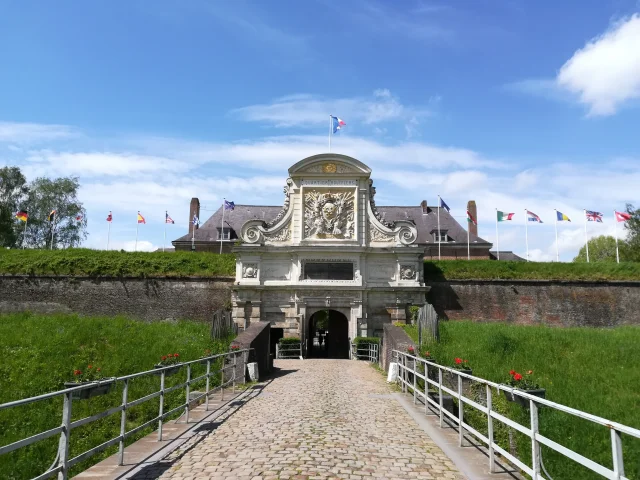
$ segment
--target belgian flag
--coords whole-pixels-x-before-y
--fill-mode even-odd
[[[18,219],[24,222],[26,222],[28,218],[28,214],[26,211],[22,210],[21,210],[14,216]]]
[[[53,222],[56,214],[56,210],[55,209],[51,211],[48,217],[48,220],[51,222]]]

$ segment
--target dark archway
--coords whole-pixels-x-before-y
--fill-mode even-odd
[[[309,357],[318,358],[322,358],[349,359],[349,344],[348,321],[347,317],[339,311],[328,309],[316,312],[309,318],[309,324],[307,350]]]

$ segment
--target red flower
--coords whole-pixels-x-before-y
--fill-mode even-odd
[[[522,380],[522,378],[523,378],[521,374],[517,373],[516,372],[513,378],[517,381]]]
[[[161,359],[163,361],[164,361],[168,358],[166,356],[162,356]]]
[[[88,369],[92,369],[92,365],[88,365]]]
[[[515,370],[510,370],[509,374],[512,376],[515,375],[516,371],[515,373]]]
[[[455,361],[456,364],[460,364],[462,363],[462,359],[461,359],[457,357],[456,357],[454,361]]]
[[[529,375],[533,374],[533,370],[530,370],[526,373]]]
[[[464,363],[468,363],[468,360],[463,360]]]
[[[97,371],[101,371],[101,367],[100,369],[98,366]]]
[[[408,349],[409,352],[413,352],[414,350],[415,349],[411,346],[409,346]]]
[[[430,357],[430,353],[428,350],[426,353],[426,357]]]
[[[178,353],[174,353],[174,357],[179,357],[179,354]]]
[[[74,369],[74,375],[81,375],[82,373],[81,371],[76,369],[75,371]]]

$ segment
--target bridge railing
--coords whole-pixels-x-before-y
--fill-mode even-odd
[[[529,394],[524,391],[467,374],[455,369],[443,366],[405,352],[394,350],[393,354],[398,364],[398,379],[404,394],[410,390],[413,394],[414,404],[419,401],[425,405],[425,415],[430,407],[439,415],[440,428],[448,420],[458,427],[459,446],[463,446],[464,431],[468,432],[487,446],[490,472],[495,473],[495,453],[500,454],[535,480],[546,479],[541,472],[541,444],[608,479],[629,480],[625,475],[622,442],[622,434],[640,439],[640,430]],[[538,409],[543,406],[586,420],[609,430],[610,434],[613,469],[602,465],[540,434]],[[531,465],[527,464],[498,445],[494,438],[494,421],[500,422],[529,437],[531,441]],[[529,425],[522,425],[493,410],[492,399],[494,394],[492,389],[521,399],[529,407],[530,419]],[[487,435],[484,435],[465,422],[463,405],[467,405],[487,415]],[[463,395],[463,381],[472,381],[485,386],[486,392],[486,407]],[[443,397],[446,393],[458,401],[459,408],[457,416],[443,407]],[[444,374],[454,379],[455,389],[447,387],[443,382]],[[424,391],[417,387],[417,379],[424,381]],[[434,392],[435,400],[429,396],[429,392]],[[434,387],[436,391],[430,391],[429,386]]]
[[[237,367],[241,366],[244,373],[246,365],[237,364],[239,357],[243,364],[251,349],[244,349],[159,368],[101,381],[92,382],[54,392],[1,404],[0,411],[22,406],[58,397],[63,397],[62,414],[62,425],[0,447],[0,456],[59,434],[59,445],[56,458],[48,470],[33,479],[43,480],[56,475],[59,480],[67,480],[71,467],[113,445],[119,444],[118,465],[124,465],[124,456],[125,440],[141,430],[151,426],[157,422],[158,441],[162,440],[163,423],[165,418],[182,410],[188,424],[191,405],[204,397],[205,409],[209,410],[209,396],[219,389],[224,399],[224,388],[230,385],[235,391]],[[73,429],[100,420],[120,412],[120,434],[105,442],[70,458],[70,439]],[[71,413],[74,399],[84,391],[122,381],[122,402],[117,406],[90,416],[72,421]],[[152,400],[159,397],[158,415],[152,419],[127,431],[127,409]],[[140,398],[133,400],[128,399],[129,386],[131,381],[138,378],[159,375],[159,390]],[[166,393],[185,388],[185,401],[168,411],[164,411],[164,400]],[[165,379],[168,372],[173,372],[186,366],[186,381],[165,389]],[[206,380],[206,391],[200,395],[190,398],[190,385]],[[206,373],[192,379],[192,364],[206,364]],[[222,358],[221,368],[212,370],[212,364]],[[212,379],[217,379],[220,375],[220,384],[212,387]]]
[[[379,355],[380,345],[372,343],[363,343],[359,344],[355,343],[351,343],[350,355],[350,359],[365,360],[369,362],[376,363],[379,361]]]
[[[276,359],[295,359],[302,358],[302,343],[287,343],[283,344],[276,344]]]

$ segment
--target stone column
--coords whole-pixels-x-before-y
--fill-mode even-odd
[[[391,318],[391,322],[398,321],[402,321],[400,322],[406,323],[407,317],[406,309],[406,305],[395,305],[390,307],[386,307],[386,309],[389,314]]]
[[[249,323],[259,322],[261,319],[261,302],[259,301],[251,301],[250,304],[250,312]]]

